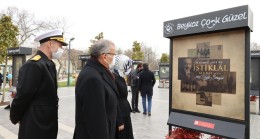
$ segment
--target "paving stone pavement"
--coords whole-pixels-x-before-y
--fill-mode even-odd
[[[154,95],[152,101],[152,114],[150,117],[142,114],[143,113],[132,113],[131,115],[134,135],[135,139],[164,139],[168,131],[167,121],[168,119],[169,92],[168,88],[158,88],[158,80],[154,88]],[[64,87],[58,89],[59,96],[60,100],[59,105],[59,124],[58,139],[72,139],[74,130],[75,122],[75,94],[74,87]],[[9,110],[4,110],[4,106],[0,106],[0,139],[17,139],[18,129],[18,125],[14,125],[10,123],[9,116]],[[251,131],[251,139],[260,139],[260,115],[251,114],[250,118],[251,118],[250,122],[251,126],[250,125]],[[139,108],[142,112],[141,98],[139,98]],[[131,92],[129,92],[129,96],[128,99],[131,103]],[[204,139],[209,138],[205,134]],[[8,100],[8,98],[5,99]]]

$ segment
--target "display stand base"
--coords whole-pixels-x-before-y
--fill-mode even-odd
[[[167,123],[168,125],[191,129],[203,132],[204,133],[222,136],[222,137],[238,139],[244,139],[245,137],[245,127],[247,127],[243,124],[240,124],[236,123],[213,119],[196,116],[175,112],[171,112]]]

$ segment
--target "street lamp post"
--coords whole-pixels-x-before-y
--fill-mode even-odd
[[[68,75],[67,82],[67,86],[70,86],[70,53],[71,41],[72,41],[76,38],[71,38],[69,42],[68,56]]]

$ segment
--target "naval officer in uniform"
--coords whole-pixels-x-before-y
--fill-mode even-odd
[[[17,94],[14,99],[11,105],[10,114],[11,123],[15,124],[19,123],[19,128],[18,139],[56,139],[58,130],[58,105],[57,86],[56,69],[55,65],[51,59],[59,59],[63,52],[62,46],[67,46],[67,44],[64,40],[62,31],[57,29],[56,30],[52,30],[42,34],[35,38],[35,41],[40,42],[40,47],[36,54],[30,59],[20,68],[19,72],[17,88]]]

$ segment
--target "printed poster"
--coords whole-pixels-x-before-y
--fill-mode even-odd
[[[208,34],[176,38],[173,39],[173,50],[172,91],[172,108],[181,110],[201,113],[224,117],[241,120],[245,119],[244,114],[245,80],[245,30],[237,30],[233,31]]]

